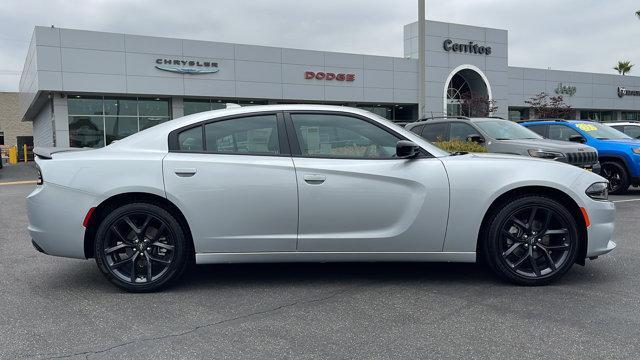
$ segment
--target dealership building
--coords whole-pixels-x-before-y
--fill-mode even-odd
[[[393,121],[412,121],[418,118],[418,22],[404,26],[404,57],[390,57],[145,36],[44,27],[35,27],[19,85],[19,113],[22,121],[32,122],[35,146],[80,146],[99,147],[161,122],[193,113],[224,107],[226,102],[244,105],[294,103],[316,103],[352,106],[366,109]],[[640,77],[508,66],[508,31],[433,21],[426,21],[426,91],[425,102],[427,115],[459,114],[464,93],[472,92],[493,100],[498,107],[494,115],[515,120],[535,117],[524,101],[542,92],[561,95],[575,110],[572,118],[606,121],[621,119],[640,120]]]

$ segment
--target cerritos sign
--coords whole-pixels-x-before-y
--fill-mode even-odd
[[[311,79],[331,81],[344,81],[351,82],[355,80],[355,73],[344,73],[324,72],[304,71],[304,79]]]
[[[626,88],[622,87],[618,87],[617,90],[618,96],[621,98],[625,96],[640,96],[640,90],[627,90]]]
[[[445,51],[450,52],[456,52],[474,54],[487,55],[491,55],[492,51],[491,47],[478,45],[471,41],[467,43],[455,43],[450,39],[446,39],[443,43],[443,47]]]
[[[160,70],[177,73],[186,74],[204,74],[215,73],[219,71],[217,62],[211,61],[182,60],[174,59],[162,59],[160,58],[155,60],[155,67]]]

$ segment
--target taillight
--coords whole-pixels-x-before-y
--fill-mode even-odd
[[[37,165],[36,167],[37,175],[37,179],[36,184],[38,185],[42,185],[43,183],[43,179],[41,171],[39,167]]]

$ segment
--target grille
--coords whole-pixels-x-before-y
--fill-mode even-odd
[[[587,152],[583,152],[567,153],[567,157],[568,163],[575,165],[591,165],[596,163],[598,159],[597,153],[592,151]]]

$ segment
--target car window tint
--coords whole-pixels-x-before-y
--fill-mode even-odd
[[[181,132],[178,135],[178,142],[180,150],[189,151],[202,151],[203,149],[202,126],[198,126]]]
[[[424,127],[424,125],[419,125],[410,129],[410,131],[416,134],[420,135]]]
[[[551,124],[553,125],[549,125],[548,138],[554,140],[569,141],[570,136],[581,135],[577,131],[567,126],[563,125]]]
[[[640,126],[625,126],[624,134],[625,133],[628,135],[633,138],[640,138]]]
[[[422,137],[431,142],[448,140],[446,138],[446,134],[448,123],[438,123],[434,124],[426,124],[422,133]]]
[[[205,125],[206,146],[207,152],[221,153],[252,154],[280,154],[279,141],[277,127],[277,118],[275,114],[253,116],[213,122]]]
[[[546,128],[547,125],[543,124],[539,124],[537,125],[533,125],[525,126],[529,129],[542,136],[545,136],[545,132]]]
[[[291,116],[298,140],[300,144],[302,155],[311,156],[345,158],[395,158],[397,142],[401,139],[383,129],[373,124],[358,118],[346,116],[329,114],[292,114]]]
[[[467,138],[472,135],[480,135],[478,131],[470,125],[466,123],[460,122],[452,122],[450,126],[450,130],[449,139],[452,140],[459,140],[466,141]]]

